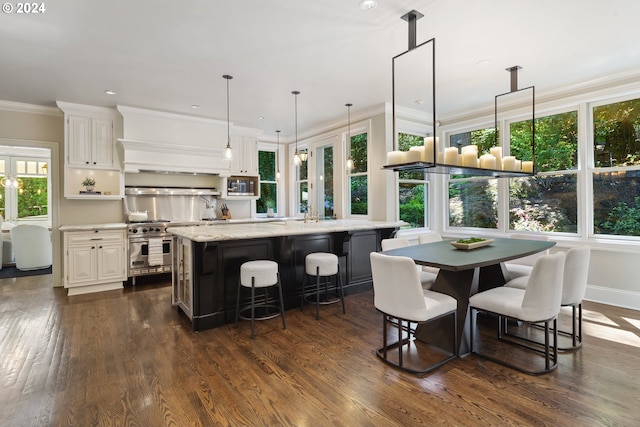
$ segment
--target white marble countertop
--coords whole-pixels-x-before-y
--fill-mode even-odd
[[[59,231],[81,231],[104,230],[110,230],[125,229],[128,225],[125,223],[108,223],[104,224],[97,224],[75,225],[63,225],[59,227]]]
[[[174,227],[168,227],[167,231],[177,236],[198,242],[234,240],[306,234],[364,230],[382,228],[393,228],[405,225],[403,221],[377,221],[355,220],[327,220],[315,222],[288,221],[274,221],[258,223],[230,223],[217,225]]]

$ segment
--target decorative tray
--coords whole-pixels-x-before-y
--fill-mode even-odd
[[[471,238],[467,239],[460,239],[457,241],[453,241],[449,243],[458,249],[467,250],[475,249],[489,245],[494,241],[494,239],[482,238]]]

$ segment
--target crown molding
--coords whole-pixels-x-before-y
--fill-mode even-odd
[[[8,101],[0,100],[0,110],[28,113],[45,115],[56,116],[64,116],[61,110],[56,107],[50,107],[38,105]]]

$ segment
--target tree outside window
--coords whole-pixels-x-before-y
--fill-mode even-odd
[[[537,118],[535,133],[535,170],[541,174],[532,177],[512,178],[509,182],[509,230],[528,231],[577,233],[578,227],[577,184],[578,150],[578,119],[577,110],[558,114]],[[532,160],[531,131],[531,120],[510,123],[510,136],[511,154],[522,160]]]
[[[275,214],[277,211],[277,192],[276,169],[276,151],[258,151],[258,163],[260,178],[260,199],[257,200],[256,205],[256,209],[257,213],[267,213],[268,208],[273,208]]]
[[[360,134],[351,136],[349,147],[351,157],[354,163],[354,167],[349,175],[349,211],[351,215],[368,215],[368,174],[367,169],[368,165],[367,156],[367,133]]]
[[[594,169],[592,169],[594,229],[595,234],[630,236],[640,236],[640,167],[640,107],[640,98],[593,107],[594,132]]]
[[[399,176],[398,196],[399,204],[399,219],[408,223],[410,228],[420,227],[424,227],[427,212],[426,208],[427,194],[427,185],[424,172],[399,171]],[[398,149],[401,151],[408,151],[411,146],[424,146],[424,137],[405,133],[398,133]]]
[[[449,227],[466,227],[495,229],[498,225],[498,197],[497,180],[484,177],[468,177],[456,175],[450,177],[448,189],[449,193]],[[465,145],[477,145],[479,155],[489,153],[491,147],[495,146],[496,134],[495,128],[491,127],[450,135],[449,140],[449,147],[457,147],[459,152]]]

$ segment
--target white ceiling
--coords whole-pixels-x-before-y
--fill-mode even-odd
[[[508,66],[521,65],[520,87],[532,85],[543,92],[640,66],[640,49],[636,40],[640,7],[639,0],[379,0],[375,10],[360,10],[358,0],[46,0],[44,14],[0,13],[0,99],[54,107],[56,100],[100,106],[126,105],[226,120],[226,82],[221,75],[231,73],[231,121],[236,125],[263,129],[267,137],[280,128],[285,140],[294,133],[294,98],[290,91],[299,89],[298,130],[313,128],[334,120],[346,121],[346,102],[353,103],[352,115],[391,100],[391,58],[408,48],[408,24],[399,18],[413,8],[426,16],[418,21],[417,42],[436,37],[438,117],[444,117],[477,105],[493,104],[493,95],[509,91]],[[105,89],[115,90],[117,95],[105,95]]]

